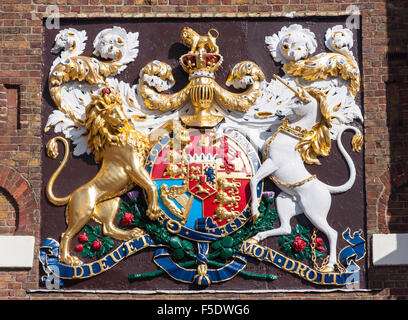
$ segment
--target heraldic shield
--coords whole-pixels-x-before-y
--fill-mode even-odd
[[[162,138],[158,144],[154,146],[147,160],[146,168],[157,187],[159,204],[165,218],[173,227],[172,231],[192,240],[215,240],[221,236],[225,236],[236,230],[246,222],[249,217],[250,189],[250,181],[260,164],[257,152],[244,136],[237,131],[231,130],[228,135],[220,134],[213,130],[205,130],[189,129],[187,133],[187,144],[183,149],[175,150],[176,138],[173,134]],[[262,195],[263,184],[259,182],[258,191],[258,198]]]

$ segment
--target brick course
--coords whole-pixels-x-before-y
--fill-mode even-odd
[[[98,17],[186,17],[278,17],[293,12],[297,16],[325,16],[348,15],[347,9],[350,4],[356,4],[361,11],[362,57],[362,86],[365,121],[365,166],[368,245],[372,233],[408,232],[408,203],[407,188],[408,182],[407,147],[408,97],[407,34],[406,5],[405,0],[239,0],[15,0],[3,0],[0,6],[0,178],[0,184],[18,205],[17,231],[38,237],[40,228],[39,200],[42,195],[40,170],[42,146],[41,137],[41,69],[42,29],[46,18],[50,16],[49,5],[57,5],[61,17],[91,18]],[[379,289],[368,293],[300,294],[271,294],[249,295],[242,294],[218,295],[201,294],[175,297],[180,298],[203,297],[236,298],[327,299],[408,299],[408,280],[406,267],[389,267],[375,268],[369,266],[369,282],[372,289]],[[0,271],[0,299],[12,298],[35,299],[53,298],[64,299],[81,299],[83,294],[58,293],[54,294],[31,293],[26,290],[38,288],[37,260],[30,271]],[[10,88],[18,88],[19,106],[10,107]],[[105,294],[105,297],[149,299],[154,296]],[[0,215],[0,232],[15,232],[11,229],[1,229],[3,223],[10,224],[9,215],[4,218]],[[0,204],[6,203],[4,193]],[[167,298],[159,295],[155,298]]]

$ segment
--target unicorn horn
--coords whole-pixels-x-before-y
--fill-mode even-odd
[[[273,77],[277,80],[279,81],[289,89],[293,92],[294,92],[296,96],[300,98],[304,103],[309,103],[310,101],[304,94],[304,92],[301,92],[298,91],[289,85],[278,76],[274,74]],[[302,91],[303,91],[303,87],[302,86]]]

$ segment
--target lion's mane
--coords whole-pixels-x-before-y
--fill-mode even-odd
[[[109,95],[105,94],[102,96],[93,96],[92,100],[86,109],[85,127],[88,135],[88,146],[94,155],[95,163],[101,162],[104,156],[104,152],[107,147],[112,145],[119,146],[130,145],[137,149],[143,158],[146,154],[148,149],[149,143],[147,136],[136,130],[132,124],[128,119],[120,119],[118,110],[124,112],[122,105],[122,101],[116,93],[112,92]],[[121,125],[114,125],[107,119],[110,117],[115,117]]]

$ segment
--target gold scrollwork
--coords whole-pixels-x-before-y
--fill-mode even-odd
[[[166,229],[170,232],[174,234],[180,233],[182,226],[178,221],[174,220],[168,220],[166,224]],[[175,230],[173,227],[174,225],[176,228]]]
[[[193,114],[180,116],[181,121],[187,126],[198,127],[213,127],[223,120],[223,116],[212,113],[214,97],[229,110],[247,111],[259,96],[261,91],[261,81],[266,78],[260,68],[253,61],[243,61],[234,66],[227,79],[226,84],[248,89],[241,93],[233,93],[226,90],[214,81],[215,73],[219,68],[223,60],[216,42],[219,35],[218,30],[210,29],[206,35],[200,35],[188,26],[182,29],[181,40],[192,49],[189,52],[180,57],[180,63],[184,71],[189,73],[189,83],[179,92],[171,94],[164,94],[158,93],[171,87],[174,81],[171,69],[165,62],[153,61],[149,63],[142,69],[140,82],[138,89],[146,106],[151,109],[158,109],[162,111],[173,110],[181,105],[189,97],[195,109]]]

